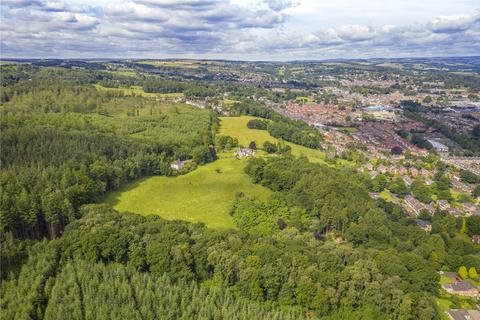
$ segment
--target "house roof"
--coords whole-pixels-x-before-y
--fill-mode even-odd
[[[446,312],[450,317],[451,318],[455,320],[480,320],[480,311],[476,310],[455,309],[450,309],[452,310],[447,310]]]
[[[462,281],[458,282],[449,284],[445,284],[444,287],[446,289],[450,289],[450,290],[459,292],[468,291],[475,289],[477,288],[470,283],[471,282],[465,281]]]
[[[416,224],[422,228],[427,228],[431,226],[431,223],[427,221],[419,219],[415,219]]]

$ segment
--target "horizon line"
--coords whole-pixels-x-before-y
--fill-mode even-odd
[[[452,55],[450,56],[423,56],[401,57],[382,57],[360,58],[336,58],[314,59],[279,60],[265,60],[261,59],[257,60],[240,60],[229,59],[189,58],[176,58],[172,57],[168,58],[116,58],[112,57],[104,58],[99,57],[81,58],[64,58],[56,57],[32,58],[24,57],[18,58],[4,57],[0,57],[0,61],[23,61],[34,60],[38,61],[47,60],[82,61],[88,61],[97,60],[110,61],[114,60],[123,61],[131,60],[138,61],[138,60],[155,61],[181,60],[192,61],[213,61],[236,62],[248,62],[252,63],[256,62],[259,63],[263,62],[278,63],[305,62],[317,62],[340,61],[358,61],[381,60],[396,60],[419,59],[435,59],[458,58],[480,58],[480,55]]]

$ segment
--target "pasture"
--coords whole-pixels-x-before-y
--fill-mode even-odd
[[[179,98],[183,97],[183,93],[167,93],[163,94],[159,93],[148,93],[144,91],[142,87],[138,86],[132,86],[128,88],[112,88],[104,87],[98,84],[94,84],[95,88],[99,91],[104,91],[121,92],[126,96],[139,96],[149,98]]]
[[[256,118],[251,116],[241,116],[239,117],[221,117],[220,128],[219,134],[224,135],[228,135],[237,138],[240,144],[247,146],[251,141],[255,141],[258,148],[262,148],[264,141],[277,142],[278,140],[270,135],[266,130],[249,129],[247,126],[248,121]],[[305,155],[311,162],[318,163],[325,163],[325,153],[320,150],[309,148],[285,141],[285,144],[290,146],[292,150],[292,154],[296,156]]]
[[[128,211],[143,215],[155,214],[169,220],[183,220],[191,222],[202,222],[212,228],[228,229],[236,227],[229,213],[237,192],[242,192],[249,196],[265,199],[270,195],[271,191],[259,185],[253,184],[248,176],[243,171],[246,161],[236,159],[230,155],[222,155],[220,159],[212,163],[199,167],[194,171],[184,175],[173,177],[157,176],[140,179],[128,185],[120,191],[109,193],[104,201],[110,204],[118,211]]]
[[[159,67],[164,67],[183,68],[187,68],[194,69],[199,67],[199,62],[191,60],[143,60],[145,61],[140,61],[137,63],[151,65]]]

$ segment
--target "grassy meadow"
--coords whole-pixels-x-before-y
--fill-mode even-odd
[[[104,201],[113,206],[118,211],[128,211],[143,215],[155,214],[169,220],[179,219],[191,222],[202,222],[213,228],[235,228],[234,222],[229,213],[237,192],[242,192],[250,196],[266,199],[271,191],[259,185],[253,184],[243,170],[247,160],[239,160],[230,155],[221,155],[220,159],[212,163],[199,167],[194,171],[187,174],[175,177],[169,177],[159,176],[144,178],[128,185],[120,191],[109,193]]]
[[[151,65],[159,67],[166,67],[185,68],[198,68],[199,66],[199,62],[191,60],[177,60],[173,61],[167,60],[146,60],[142,61],[139,61],[138,63]]]
[[[238,117],[221,117],[220,130],[219,134],[232,136],[238,139],[240,144],[247,146],[251,141],[255,141],[260,149],[265,141],[276,142],[279,140],[270,135],[266,130],[249,129],[247,126],[248,121],[256,118],[251,116],[242,116]],[[292,154],[296,156],[305,155],[311,162],[320,163],[325,163],[325,154],[320,150],[312,149],[289,142],[284,143],[292,148]]]
[[[144,91],[142,87],[138,86],[132,86],[128,88],[108,88],[98,84],[93,85],[95,86],[98,91],[105,91],[122,92],[126,96],[134,96],[132,95],[139,96],[149,98],[178,98],[183,97],[183,93],[163,93],[165,94],[157,93],[148,93]]]
[[[218,160],[203,166],[199,166],[196,170],[187,174],[174,177],[157,176],[140,179],[126,186],[121,190],[109,193],[104,200],[119,211],[128,211],[143,215],[155,214],[169,220],[183,220],[191,222],[202,222],[213,228],[235,228],[234,222],[229,213],[237,192],[242,192],[249,196],[265,199],[270,195],[271,191],[257,184],[253,184],[243,170],[248,160],[233,158],[233,149],[231,152],[220,154]],[[255,117],[247,116],[239,117],[221,117],[219,134],[236,137],[241,145],[247,145],[254,140],[260,148],[265,141],[277,142],[266,130],[247,129],[247,122]],[[292,149],[292,153],[296,156],[305,155],[313,162],[324,163],[325,156],[322,151],[311,149],[291,143],[285,141]],[[258,155],[264,155],[259,150]]]

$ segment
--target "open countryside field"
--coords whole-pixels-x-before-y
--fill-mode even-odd
[[[261,148],[265,141],[276,142],[279,140],[270,135],[266,130],[249,129],[247,126],[248,121],[257,118],[250,116],[242,116],[238,117],[221,117],[220,130],[219,134],[224,135],[228,135],[236,138],[239,140],[239,144],[246,146],[252,141],[256,142],[258,148]],[[325,154],[320,150],[312,149],[289,142],[284,142],[292,148],[292,154],[296,156],[305,155],[311,162],[320,163],[325,163]]]
[[[131,103],[120,100],[119,101],[115,100],[115,101],[103,104],[103,108],[108,111],[108,114],[115,117],[125,118],[129,118],[128,114],[133,112],[137,115],[141,117],[146,117],[145,119],[151,118],[151,116],[170,114],[174,113],[176,114],[192,112],[199,110],[199,109],[187,104],[183,103],[155,102],[151,103],[148,105],[140,105],[132,107]]]
[[[133,77],[137,76],[137,74],[134,70],[128,69],[118,69],[116,70],[108,70],[110,73],[124,76]]]
[[[199,62],[191,60],[177,60],[173,61],[155,60],[146,60],[142,61],[139,61],[138,63],[151,65],[156,66],[172,67],[183,68],[198,68],[199,64]]]
[[[98,91],[106,91],[123,92],[124,95],[129,96],[135,95],[150,98],[176,98],[183,97],[183,93],[163,93],[165,94],[157,93],[148,93],[144,91],[142,87],[138,86],[132,86],[128,88],[110,88],[102,86],[98,84],[93,85],[96,87]]]
[[[118,211],[128,211],[143,215],[155,214],[169,220],[179,219],[191,222],[204,222],[208,227],[225,229],[235,227],[233,220],[229,214],[236,192],[242,192],[247,195],[265,199],[270,195],[271,191],[259,185],[253,184],[243,170],[247,160],[239,160],[229,155],[223,155],[220,159],[212,163],[198,167],[195,171],[176,177],[166,177],[158,176],[141,179],[128,185],[122,190],[108,194],[104,201],[110,204]]]

